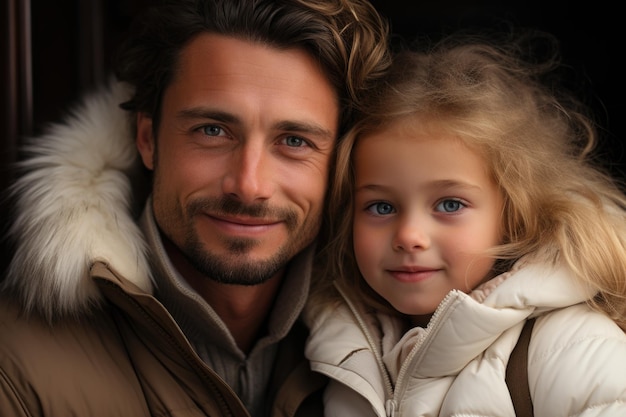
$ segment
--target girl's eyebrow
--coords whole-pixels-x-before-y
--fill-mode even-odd
[[[455,180],[447,179],[442,180],[438,180],[428,183],[428,187],[438,189],[440,188],[445,189],[453,188],[481,190],[480,186],[464,181]],[[365,183],[367,184],[360,185],[355,188],[355,192],[371,190],[372,191],[383,191],[393,189],[393,185],[388,185],[373,183]]]
[[[460,180],[444,179],[446,180],[438,180],[433,182],[432,185],[433,187],[442,188],[455,188],[474,189],[478,190],[482,188],[475,184],[466,181]]]

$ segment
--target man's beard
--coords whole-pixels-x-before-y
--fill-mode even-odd
[[[292,253],[283,247],[269,259],[261,261],[254,261],[246,260],[245,256],[246,248],[251,247],[256,243],[251,239],[238,239],[230,243],[229,248],[232,254],[241,253],[241,260],[228,260],[223,257],[207,252],[194,234],[194,236],[188,236],[182,249],[187,259],[199,272],[215,281],[226,284],[241,285],[255,285],[263,283],[271,278],[288,263],[291,257]]]
[[[217,282],[236,285],[257,285],[265,282],[271,278],[285,266],[295,254],[303,248],[295,246],[302,241],[287,240],[284,245],[276,248],[276,252],[268,259],[262,260],[251,260],[246,258],[246,253],[255,247],[259,242],[254,238],[234,238],[225,243],[231,256],[225,257],[208,252],[204,247],[193,225],[189,224],[181,250],[189,262],[200,272],[207,277]],[[223,197],[219,199],[209,199],[197,200],[187,205],[187,218],[192,219],[197,215],[207,211],[218,214],[236,214],[254,217],[265,217],[282,220],[286,226],[290,236],[292,238],[298,225],[297,214],[290,210],[273,210],[264,205],[244,205],[237,201],[227,197]]]

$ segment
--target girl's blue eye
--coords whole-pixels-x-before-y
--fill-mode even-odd
[[[380,203],[375,203],[371,205],[367,208],[367,210],[377,215],[385,215],[393,213],[395,211],[394,207],[390,204],[385,202],[378,202]]]
[[[451,212],[455,212],[459,210],[464,207],[463,203],[460,201],[452,199],[446,199],[437,204],[436,209],[438,211],[449,213]]]

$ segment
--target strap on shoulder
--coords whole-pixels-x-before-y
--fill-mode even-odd
[[[505,380],[509,390],[512,399],[515,412],[517,417],[533,417],[533,406],[528,383],[528,347],[535,319],[535,317],[527,320],[523,328],[517,343],[510,356],[507,366]]]

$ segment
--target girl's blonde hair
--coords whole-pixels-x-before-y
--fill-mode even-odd
[[[421,120],[434,120],[438,127],[455,136],[483,156],[504,198],[502,221],[504,243],[493,250],[498,272],[503,272],[524,255],[541,253],[570,266],[579,282],[598,295],[588,302],[626,329],[626,198],[617,182],[592,159],[599,133],[585,107],[562,90],[551,89],[543,78],[559,65],[555,39],[543,33],[541,37],[521,37],[503,43],[465,35],[447,38],[426,52],[407,49],[398,53],[384,84],[373,94],[361,120],[349,131],[337,150],[335,171],[329,191],[327,216],[321,239],[323,244],[318,263],[319,270],[311,296],[312,309],[337,297],[331,284],[334,279],[355,290],[366,306],[391,312],[391,306],[369,288],[360,275],[354,258],[352,240],[353,190],[354,179],[351,152],[358,138],[383,130],[396,121],[410,117]],[[530,45],[540,45],[548,55],[538,62],[538,55],[523,55]]]

